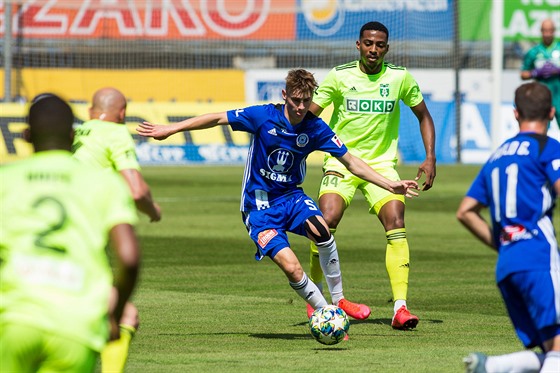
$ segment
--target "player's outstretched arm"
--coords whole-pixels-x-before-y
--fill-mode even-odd
[[[204,129],[213,127],[219,125],[223,125],[228,124],[227,113],[225,112],[218,113],[214,113],[204,114],[187,119],[183,121],[167,125],[160,125],[147,122],[141,123],[136,129],[141,136],[148,137],[152,137],[158,140],[163,140],[172,135],[179,132]]]
[[[418,196],[417,189],[418,191],[418,182],[411,180],[391,181],[375,171],[361,159],[352,155],[349,151],[347,153],[337,159],[351,172],[362,179],[372,183],[391,192],[392,193],[405,195],[406,197],[411,198]]]
[[[488,246],[496,250],[496,246],[493,240],[492,230],[486,221],[485,221],[480,212],[485,206],[479,203],[478,201],[471,197],[466,196],[463,199],[456,213],[457,218],[475,237]]]

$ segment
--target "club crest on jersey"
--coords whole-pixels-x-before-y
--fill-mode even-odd
[[[304,147],[308,144],[309,140],[309,138],[307,134],[299,134],[296,140],[296,145],[299,147]]]
[[[389,95],[389,84],[380,84],[380,95],[383,97],[388,97]]]

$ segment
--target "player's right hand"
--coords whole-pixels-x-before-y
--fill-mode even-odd
[[[142,136],[147,137],[151,137],[157,140],[163,140],[170,136],[173,132],[169,126],[155,124],[145,121],[144,120],[135,130]]]
[[[154,215],[150,217],[150,222],[159,222],[161,219],[161,208],[158,203],[154,203],[154,211],[155,209]]]
[[[396,181],[391,183],[391,188],[393,193],[405,195],[405,197],[409,198],[418,197],[418,185],[417,181],[413,180],[402,180],[400,181]]]

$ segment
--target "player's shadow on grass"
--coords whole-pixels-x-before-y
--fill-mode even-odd
[[[270,333],[266,334],[249,334],[249,337],[267,339],[273,339],[296,340],[307,340],[317,343],[311,335],[307,335],[292,333],[278,333],[272,334]],[[348,349],[344,347],[332,346],[325,346],[321,347],[315,348],[315,350],[322,350],[320,351],[328,350],[337,351],[346,350]]]
[[[267,339],[274,339],[295,340],[312,339],[312,337],[307,335],[292,333],[264,333],[260,334],[249,334],[249,337]]]
[[[350,319],[350,325],[367,324],[375,324],[391,326],[392,320],[391,318],[371,318],[364,320],[360,320]],[[420,324],[438,324],[443,323],[443,320],[427,319],[422,319]],[[300,323],[294,324],[294,326],[301,326],[306,325],[309,323],[305,321]]]

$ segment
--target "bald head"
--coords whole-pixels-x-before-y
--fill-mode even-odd
[[[110,87],[105,87],[95,92],[92,101],[92,107],[89,109],[90,119],[98,119],[118,123],[124,123],[127,102],[125,96],[117,89]]]
[[[26,137],[33,145],[36,152],[46,150],[70,150],[72,144],[74,115],[69,105],[59,97],[53,94],[46,93],[36,96],[33,100],[29,110],[28,120],[29,128]]]
[[[541,27],[542,41],[545,46],[549,46],[553,43],[555,35],[555,25],[552,19],[546,19],[542,22]]]

